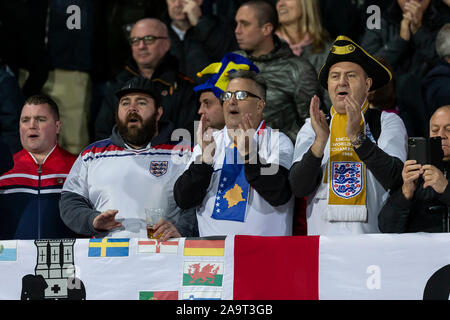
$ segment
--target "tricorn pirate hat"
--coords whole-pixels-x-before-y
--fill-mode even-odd
[[[337,37],[332,46],[326,61],[319,72],[319,82],[326,90],[328,87],[327,82],[330,68],[335,64],[341,62],[352,62],[361,66],[372,80],[373,82],[370,91],[375,90],[387,84],[392,79],[392,75],[388,68],[378,61],[352,40],[345,36],[341,35]]]

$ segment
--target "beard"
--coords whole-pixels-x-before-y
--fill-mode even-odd
[[[156,111],[151,117],[144,121],[140,115],[136,113],[131,113],[127,115],[125,121],[121,121],[116,113],[116,122],[119,133],[126,143],[137,147],[141,147],[145,146],[150,142],[157,132],[157,128]],[[140,123],[140,126],[127,127],[131,119],[135,119],[137,120],[136,124]]]

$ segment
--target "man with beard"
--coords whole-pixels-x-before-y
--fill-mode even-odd
[[[173,197],[173,185],[177,177],[183,172],[185,163],[182,158],[188,159],[190,155],[190,147],[185,148],[170,144],[170,134],[173,129],[173,124],[161,120],[163,110],[160,104],[160,93],[150,79],[134,78],[115,94],[120,101],[116,115],[116,124],[110,138],[96,142],[86,148],[78,157],[64,185],[60,205],[62,218],[68,227],[80,234],[97,237],[129,237],[140,238],[147,237],[145,215],[147,209],[163,209],[163,219],[155,225],[155,237],[161,236],[161,241],[174,237],[195,236],[197,227],[194,211],[183,211],[177,206]]]

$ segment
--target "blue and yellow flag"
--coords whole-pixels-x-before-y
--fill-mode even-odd
[[[218,220],[228,220],[241,222],[245,222],[245,217],[249,191],[249,184],[245,178],[244,165],[237,162],[238,154],[237,149],[233,144],[228,150],[232,152],[226,152],[221,174],[214,208],[211,217]],[[227,161],[227,156],[234,158],[233,161]]]
[[[88,257],[121,257],[129,255],[129,239],[111,238],[105,238],[101,239],[90,239],[89,244],[89,248]]]

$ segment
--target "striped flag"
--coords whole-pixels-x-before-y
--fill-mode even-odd
[[[178,240],[170,240],[161,242],[156,240],[144,239],[138,241],[138,253],[154,253],[173,254],[177,254],[178,250]]]
[[[17,240],[12,240],[8,241],[0,241],[0,261],[16,261],[17,259]]]
[[[220,300],[222,299],[222,295],[221,291],[195,291],[193,292],[183,292],[183,300]]]
[[[139,300],[178,300],[178,291],[140,291],[139,294]]]
[[[184,248],[184,256],[224,256],[225,246],[225,237],[206,237],[204,238],[186,238]]]
[[[105,238],[101,239],[90,239],[89,246],[88,257],[123,257],[129,255],[129,239],[111,238]]]

